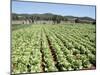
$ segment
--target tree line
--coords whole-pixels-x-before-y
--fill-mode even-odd
[[[95,20],[89,17],[79,17],[69,16],[65,16],[48,13],[42,14],[20,14],[12,13],[12,20],[28,20],[28,21],[33,23],[37,21],[43,21],[41,20],[47,21],[51,21],[54,23],[52,24],[57,24],[61,23],[61,21],[67,22],[68,21],[72,21],[76,23],[86,23],[84,22],[89,23],[90,22],[94,24],[97,22]]]

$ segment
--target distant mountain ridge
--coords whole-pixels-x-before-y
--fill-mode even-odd
[[[27,17],[34,16],[45,17],[43,16],[48,17],[54,17],[52,16],[57,15],[57,14],[48,13],[38,14],[39,13],[31,14],[22,14],[12,13],[12,16],[18,16]],[[72,20],[78,18],[80,20],[86,20],[90,21],[94,21],[96,20],[90,17],[86,17],[88,16],[82,17],[73,16],[69,16],[65,15],[67,16],[58,15],[59,16],[61,16],[67,18],[68,20]]]

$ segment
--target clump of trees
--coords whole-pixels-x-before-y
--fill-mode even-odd
[[[96,20],[93,19],[88,17],[83,17],[81,18],[77,18],[75,19],[75,23],[87,23],[96,24]]]
[[[58,24],[62,22],[60,21],[68,21],[68,19],[62,16],[54,15],[52,18],[52,20],[54,24]]]

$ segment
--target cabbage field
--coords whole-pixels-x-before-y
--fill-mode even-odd
[[[95,69],[96,67],[96,30],[95,25],[87,24],[67,24],[65,25],[18,25],[12,26],[12,41],[11,60],[11,66],[12,74],[27,73],[47,72],[63,71],[67,71],[74,70],[72,71],[81,70],[88,70]]]

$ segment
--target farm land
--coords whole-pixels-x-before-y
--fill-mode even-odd
[[[64,71],[68,71],[73,70],[71,71],[80,70],[88,70],[95,69],[96,67],[96,30],[95,25],[91,24],[85,24],[78,23],[74,24],[57,24],[53,25],[45,24],[42,25],[38,24],[34,24],[26,25],[28,24],[16,25],[12,25],[12,36],[11,34],[12,40],[12,57],[11,61],[12,63],[11,67],[12,69],[12,74],[25,73],[30,73],[43,72],[47,72]]]

